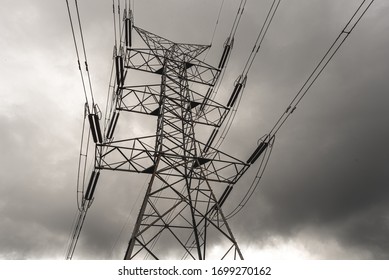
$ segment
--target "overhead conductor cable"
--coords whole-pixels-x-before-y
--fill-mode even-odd
[[[215,148],[218,149],[221,145],[225,139],[231,127],[236,115],[243,93],[247,80],[248,74],[253,63],[259,51],[261,45],[267,33],[277,11],[281,0],[273,0],[272,4],[270,7],[256,39],[252,50],[246,62],[241,74],[240,74],[235,83],[233,91],[227,104],[227,107],[231,108],[231,110],[227,112],[219,122],[220,127],[227,118],[227,121],[217,141],[216,140]]]
[[[87,201],[84,196],[84,186],[87,160],[89,149],[89,136],[91,132],[95,143],[102,142],[102,137],[100,128],[98,115],[100,112],[97,105],[95,104],[94,99],[86,51],[80,16],[77,0],[75,0],[75,4],[77,15],[79,30],[79,34],[81,38],[84,58],[85,69],[88,78],[90,95],[92,102],[91,106],[89,103],[88,96],[80,60],[80,56],[77,43],[73,21],[68,0],[66,0],[67,8],[77,57],[78,67],[80,72],[85,98],[85,104],[84,121],[81,140],[80,154],[77,177],[77,198],[78,212],[72,232],[66,255],[66,259],[71,259],[73,255],[85,218],[87,212],[91,204],[94,189],[90,188],[87,191]],[[91,129],[86,141],[84,144],[85,124],[85,120],[87,116],[90,124]],[[98,175],[95,175],[95,182],[97,182]],[[96,187],[92,183],[90,187]],[[86,148],[83,147],[85,143]]]
[[[364,0],[359,6],[353,15],[325,54],[310,75],[303,85],[292,100],[284,112],[271,130],[269,134],[272,135],[276,134],[278,131],[293,112],[294,112],[298,105],[311,87],[337,52],[344,42],[367,11],[374,1],[375,0],[369,0],[371,1]]]

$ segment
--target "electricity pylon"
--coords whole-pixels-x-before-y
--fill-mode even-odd
[[[218,68],[213,67],[196,58],[210,47],[205,45],[176,43],[133,25],[129,17],[124,22],[124,40],[121,44],[119,54],[115,56],[116,74],[114,104],[103,138],[97,117],[89,116],[93,139],[96,144],[95,165],[83,201],[91,201],[101,170],[133,172],[151,175],[146,191],[125,255],[124,259],[159,259],[174,258],[203,260],[209,257],[223,259],[244,259],[221,208],[236,183],[267,147],[268,143],[262,142],[246,162],[237,159],[213,147],[213,143],[222,124],[233,107],[244,84],[245,78],[238,81],[226,106],[213,100],[212,93],[227,59],[231,45],[226,45]],[[156,118],[156,131],[155,135],[120,139],[114,137],[120,112],[145,114]],[[127,85],[127,74],[135,70],[159,77],[159,82],[153,84]],[[214,127],[207,141],[202,142],[196,139],[195,128],[202,125]],[[136,31],[145,44],[147,48],[132,48],[132,30]]]
[[[71,259],[87,212],[94,199],[94,193],[101,170],[123,171],[150,174],[150,180],[125,255],[125,259],[146,258],[205,259],[218,253],[219,258],[244,259],[221,208],[229,196],[234,186],[251,165],[273,145],[275,135],[293,111],[322,71],[372,3],[363,1],[356,12],[310,76],[307,81],[269,133],[260,139],[255,150],[245,163],[218,150],[220,145],[213,146],[214,141],[224,121],[237,103],[238,97],[245,85],[248,71],[255,56],[251,55],[245,66],[250,65],[237,80],[233,91],[226,106],[220,104],[213,100],[213,90],[226,63],[234,39],[229,37],[226,42],[218,68],[213,67],[196,58],[210,46],[176,43],[132,25],[131,12],[125,13],[124,28],[119,31],[120,38],[119,51],[115,58],[116,68],[116,84],[114,88],[113,106],[104,130],[104,138],[100,126],[100,111],[93,101],[93,110],[89,109],[87,97],[84,123],[87,115],[92,135],[96,148],[94,169],[85,192],[85,176],[89,139],[85,149],[81,139],[78,183],[77,188],[79,212],[67,253],[67,259]],[[120,112],[139,113],[157,118],[155,135],[120,139],[114,137]],[[127,73],[134,70],[141,71],[159,77],[158,83],[131,86],[126,83]],[[244,206],[257,186],[271,152],[263,157],[255,179],[241,202],[227,217],[232,217]],[[195,137],[195,128],[197,124],[214,127],[207,141],[201,142]],[[132,48],[132,30],[136,31],[148,48]],[[303,90],[314,74],[314,78],[306,90]],[[78,57],[77,46],[72,25],[73,36]],[[253,52],[258,52],[260,46],[253,48]],[[219,140],[225,137],[224,128]],[[116,28],[115,24],[115,48],[116,52]],[[341,40],[340,46],[336,43]],[[85,63],[87,68],[86,54]]]

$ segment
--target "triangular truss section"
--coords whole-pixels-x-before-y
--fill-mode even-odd
[[[188,63],[193,59],[197,57],[207,49],[211,46],[207,45],[191,44],[176,43],[150,32],[135,26],[134,28],[150,50],[154,51],[158,54],[162,54],[162,56],[164,52],[174,53],[174,56],[178,57],[182,57],[191,58],[186,61]]]

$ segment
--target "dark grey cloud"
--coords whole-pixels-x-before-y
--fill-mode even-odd
[[[256,201],[252,201],[247,213],[257,213],[257,218],[253,216],[249,237],[258,238],[276,235],[285,237],[295,236],[311,227],[321,230],[315,233],[318,240],[325,242],[335,238],[345,252],[357,249],[370,254],[360,254],[360,258],[388,258],[386,237],[388,233],[387,217],[388,213],[387,202],[388,192],[386,187],[388,163],[388,155],[385,148],[388,137],[386,106],[387,79],[384,74],[387,70],[386,38],[381,40],[377,35],[382,32],[383,22],[373,20],[373,15],[379,14],[381,10],[373,9],[361,23],[331,63],[283,130],[278,136],[269,168]],[[305,55],[304,49],[296,54],[302,62]],[[319,234],[330,231],[330,235]],[[338,258],[335,254],[329,258]],[[353,258],[353,254],[346,257]],[[311,46],[320,45],[316,43]]]
[[[385,1],[376,1],[277,136],[270,162],[258,190],[243,211],[229,221],[242,249],[259,254],[270,250],[278,258],[292,250],[295,257],[334,259],[387,259],[389,255],[388,233],[389,229],[388,179],[389,157],[386,146],[389,136],[387,107],[389,86],[387,76],[389,65],[388,40],[385,35],[389,24],[387,17],[389,6]],[[83,96],[67,14],[65,1],[6,1],[4,5],[14,8],[15,14],[1,9],[0,69],[3,80],[0,86],[0,128],[2,132],[0,168],[0,258],[11,259],[63,258],[76,208],[75,189],[83,106]],[[242,159],[247,158],[255,147],[257,139],[269,130],[357,7],[360,1],[321,1],[295,0],[283,1],[250,73],[244,97],[234,124],[222,149]],[[146,176],[104,173],[101,177],[95,200],[86,220],[75,255],[76,259],[97,259],[122,258],[143,195]],[[135,1],[135,19],[138,26],[176,41],[208,44],[211,38],[220,1]],[[94,90],[100,107],[104,108],[112,57],[113,30],[111,1],[79,1]],[[249,1],[236,36],[234,49],[219,96],[220,101],[225,101],[250,52],[269,3]],[[217,64],[238,5],[237,1],[225,1],[218,27],[207,61],[212,64]],[[226,208],[226,212],[235,205],[250,182],[255,170],[251,170],[239,183]],[[128,126],[134,134],[143,130],[134,119],[129,119]]]

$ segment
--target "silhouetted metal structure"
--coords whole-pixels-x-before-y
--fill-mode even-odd
[[[106,137],[112,140],[120,113],[134,113],[145,114],[156,118],[156,135],[117,140],[97,144],[95,170],[123,171],[152,174],[145,195],[124,259],[151,257],[155,259],[180,256],[191,259],[205,259],[210,245],[221,244],[225,246],[219,258],[243,258],[237,243],[222,212],[221,207],[234,185],[250,165],[211,147],[212,143],[233,102],[230,100],[228,107],[213,101],[210,96],[213,88],[219,77],[220,71],[196,58],[210,46],[202,45],[175,43],[138,27],[133,27],[148,48],[132,48],[130,40],[126,40],[126,51],[121,55],[116,57],[116,91],[117,97],[115,110],[112,114]],[[127,74],[129,70],[143,71],[160,76],[160,84],[127,85]],[[195,124],[211,126],[215,128],[206,144],[196,140]],[[126,34],[131,27],[128,22]]]
[[[146,191],[125,255],[125,259],[169,258],[180,259],[197,259],[202,260],[208,257],[223,259],[243,259],[242,254],[221,209],[237,182],[246,171],[260,156],[274,139],[266,137],[267,144],[256,150],[246,163],[218,150],[229,129],[233,118],[229,118],[217,141],[215,141],[220,129],[230,112],[236,109],[247,79],[246,75],[239,76],[226,106],[215,101],[214,97],[217,91],[216,85],[228,60],[234,40],[234,35],[245,4],[242,0],[229,38],[227,38],[218,68],[209,65],[197,58],[211,46],[205,45],[176,43],[133,25],[132,11],[125,9],[122,22],[119,5],[118,10],[120,27],[116,29],[115,6],[114,11],[115,33],[114,64],[115,79],[112,92],[111,105],[106,117],[103,129],[100,128],[101,113],[93,98],[93,94],[91,89],[92,107],[88,102],[87,93],[84,88],[86,98],[83,134],[81,142],[77,189],[79,214],[75,222],[67,253],[67,260],[72,258],[88,210],[93,202],[95,190],[102,170],[131,172],[149,174],[150,178]],[[116,135],[121,122],[120,114],[136,113],[149,116],[156,119],[156,133],[151,135],[132,137],[127,130]],[[89,123],[90,133],[95,144],[94,168],[87,184],[85,178],[89,141],[89,137],[84,137],[86,119]],[[195,127],[207,126],[212,128],[208,139],[202,142],[196,138]],[[153,83],[130,85],[128,76],[139,76],[142,72],[147,81],[158,81]],[[138,34],[146,47],[136,48],[132,45],[134,31]],[[79,54],[70,10],[68,5],[69,16],[78,59]],[[82,40],[86,69],[89,78],[84,42]],[[82,30],[76,1],[78,20],[82,39]],[[83,70],[79,67],[83,83]],[[213,252],[208,252],[212,246]]]
[[[213,100],[218,90],[216,86],[227,64],[232,48],[237,27],[247,1],[241,1],[230,35],[227,39],[217,68],[207,64],[198,57],[211,46],[205,45],[176,43],[133,25],[132,11],[125,8],[122,21],[118,5],[118,28],[116,28],[115,6],[113,5],[115,37],[114,60],[114,83],[110,85],[112,94],[103,129],[100,128],[101,113],[94,101],[91,85],[92,107],[88,102],[87,93],[84,88],[86,100],[83,133],[81,143],[77,190],[79,211],[67,252],[67,260],[72,258],[88,210],[93,202],[95,190],[102,170],[131,172],[149,174],[150,178],[138,216],[125,253],[125,259],[195,259],[202,260],[207,258],[230,259],[244,259],[223,211],[222,207],[239,179],[273,142],[275,137],[263,137],[258,146],[246,163],[218,150],[229,130],[246,83],[248,68],[237,79],[226,106]],[[125,129],[119,129],[122,115],[136,113],[155,118],[157,131],[152,135],[132,135]],[[90,131],[95,147],[94,167],[87,185],[85,179],[89,140],[84,136],[86,119],[89,123]],[[211,135],[203,141],[198,141],[195,131],[205,126],[211,127]],[[133,32],[139,35],[145,47],[133,47]],[[145,80],[154,82],[135,85],[128,83],[145,74]],[[78,59],[79,54],[70,10],[67,5]],[[257,51],[255,46],[246,65],[251,65]],[[81,36],[82,32],[77,3],[75,1]],[[89,77],[84,43],[82,39],[86,69]],[[277,6],[273,4],[269,12],[274,14]],[[262,159],[261,170],[266,166]],[[83,72],[79,66],[83,83]]]
[[[248,73],[281,0],[274,0],[241,75],[237,79],[227,104],[223,105],[214,100],[216,86],[229,57],[233,45],[235,33],[246,2],[242,0],[230,34],[227,40],[217,69],[197,58],[210,47],[205,45],[176,43],[133,25],[132,12],[126,8],[122,22],[118,6],[119,26],[117,30],[114,6],[115,38],[114,65],[115,79],[112,92],[111,106],[102,131],[100,127],[101,113],[94,101],[77,3],[75,0],[92,105],[88,104],[88,97],[80,64],[80,59],[68,1],[68,11],[86,100],[83,131],[81,142],[77,189],[79,210],[67,252],[67,259],[72,258],[87,212],[93,201],[95,189],[102,170],[132,172],[149,175],[150,179],[125,254],[124,259],[195,259],[202,260],[207,258],[232,259],[244,259],[227,221],[244,207],[257,187],[268,162],[276,134],[295,109],[315,81],[373,2],[364,0],[269,133],[258,140],[256,148],[247,161],[241,161],[219,150],[221,144],[229,130],[245,86]],[[125,129],[117,132],[122,115],[135,113],[155,118],[156,132],[152,135],[132,135]],[[240,178],[259,158],[261,162],[250,188],[244,190],[243,199],[228,215],[223,214],[222,207]],[[85,121],[89,120],[90,134],[95,144],[94,168],[87,185],[85,179],[89,137],[85,137]],[[204,126],[212,127],[210,135],[204,142],[198,140],[196,132]],[[133,76],[140,77],[142,72],[150,83],[133,85]],[[133,30],[141,39],[146,47],[133,47]]]

